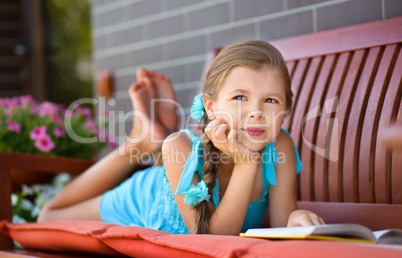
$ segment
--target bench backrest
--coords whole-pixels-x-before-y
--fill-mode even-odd
[[[293,109],[284,126],[292,135],[298,147],[304,168],[300,176],[300,184],[299,199],[303,201],[350,202],[392,204],[402,204],[402,168],[401,157],[397,158],[397,152],[387,151],[381,142],[379,136],[386,127],[397,120],[402,121],[401,97],[402,57],[401,47],[402,37],[402,16],[392,19],[379,21],[270,42],[284,54],[292,79],[292,88],[295,95]]]
[[[402,16],[390,19],[378,21],[278,40],[270,42],[282,52],[287,63],[292,80],[292,88],[294,95],[292,110],[288,116],[283,127],[291,133],[298,148],[304,168],[298,180],[298,201],[299,208],[315,211],[329,223],[359,223],[367,226],[374,230],[386,228],[402,228],[402,149],[386,149],[379,136],[384,133],[389,125],[398,122],[402,122],[402,108],[401,104],[402,88],[402,54],[401,50],[402,34]],[[211,60],[209,55],[206,68]],[[265,225],[270,221],[266,218]],[[217,53],[215,49],[212,54]]]

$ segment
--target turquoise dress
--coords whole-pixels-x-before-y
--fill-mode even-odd
[[[126,225],[145,227],[164,231],[176,234],[187,234],[189,233],[187,228],[177,206],[173,193],[166,175],[166,171],[164,166],[155,166],[142,171],[138,171],[131,177],[116,188],[106,192],[102,196],[100,206],[100,216],[104,222]],[[274,168],[278,163],[278,156],[273,141],[262,150],[262,163],[263,192],[260,199],[255,202],[249,204],[245,220],[241,231],[244,232],[248,229],[261,227],[268,205],[268,191],[270,185],[276,185],[276,177]],[[176,191],[176,195],[183,194],[189,189],[193,179],[194,173],[198,173],[199,177],[203,179],[202,169],[204,162],[202,156],[203,147],[200,138],[194,135],[193,131],[186,129],[180,130],[187,133],[192,140],[192,149],[179,181]],[[212,199],[216,209],[219,204],[219,183],[217,177],[215,186],[212,195]],[[300,172],[302,167],[296,147],[295,146],[296,160],[296,173]],[[289,133],[282,129],[285,132],[290,136]]]

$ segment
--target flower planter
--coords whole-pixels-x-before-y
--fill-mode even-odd
[[[22,190],[22,185],[26,184],[24,185],[30,186],[36,184],[41,184],[50,183],[55,175],[54,173],[45,172],[41,171],[37,171],[18,169],[11,169],[11,182],[12,190],[13,192]]]
[[[72,174],[79,174],[95,163],[95,161],[71,158],[48,156],[33,154],[7,153],[0,153],[0,169],[8,169],[10,175],[10,179],[13,191],[19,189],[22,184],[30,185],[38,183],[48,183],[58,173],[66,172]],[[3,178],[4,174],[0,176]]]

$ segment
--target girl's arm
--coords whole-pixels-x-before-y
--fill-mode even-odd
[[[247,211],[251,196],[253,186],[258,167],[258,162],[250,163],[236,164],[233,171],[231,178],[225,193],[216,210],[214,208],[212,202],[209,202],[209,207],[213,214],[209,222],[210,229],[210,233],[215,234],[230,234],[237,235],[240,233]],[[176,191],[180,177],[186,163],[188,155],[191,151],[192,146],[190,141],[185,133],[175,133],[166,139],[162,147],[162,154],[164,161],[167,176],[169,180],[173,193]],[[192,206],[184,203],[184,195],[175,195],[176,202],[185,223],[190,233],[192,233],[195,226],[195,212]],[[200,179],[197,173],[195,173],[192,184],[197,185]]]
[[[215,234],[224,234],[237,235],[239,234],[244,223],[250,201],[256,174],[258,173],[258,163],[250,164],[236,164],[233,171],[228,185],[224,195],[219,205],[212,215],[210,222],[210,233]]]
[[[325,224],[323,220],[320,217],[313,213],[305,210],[297,210],[296,189],[296,161],[294,145],[292,140],[286,133],[281,131],[277,138],[276,147],[278,154],[285,157],[284,162],[278,164],[275,168],[277,183],[276,187],[271,185],[269,189],[270,223],[271,227],[302,226]]]

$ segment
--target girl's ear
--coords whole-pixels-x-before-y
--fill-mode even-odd
[[[214,102],[213,102],[211,97],[210,97],[206,92],[203,96],[204,107],[206,112],[209,117],[214,114],[215,106]]]

